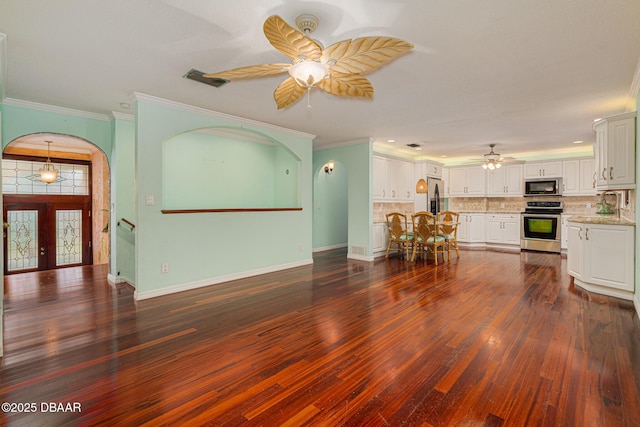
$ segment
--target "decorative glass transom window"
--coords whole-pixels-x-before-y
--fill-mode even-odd
[[[53,163],[54,167],[59,171],[58,178],[54,183],[47,184],[39,180],[39,169],[43,167],[44,162],[40,162],[24,160],[2,159],[2,192],[5,194],[41,194],[64,195],[89,195],[89,166],[81,164]]]

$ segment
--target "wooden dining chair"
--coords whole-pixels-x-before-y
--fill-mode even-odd
[[[413,240],[413,234],[408,232],[408,228],[407,215],[399,212],[394,212],[386,214],[386,219],[389,235],[388,245],[385,257],[388,258],[391,250],[394,250],[393,246],[395,245],[395,249],[408,260],[409,258],[409,252],[412,246]]]
[[[448,257],[450,260],[450,252],[452,245],[455,250],[458,258],[460,257],[457,241],[457,233],[459,222],[459,213],[452,211],[442,211],[438,213],[438,222],[439,230],[438,234],[445,238],[445,247],[447,251]]]
[[[411,261],[415,261],[416,255],[424,255],[430,252],[434,253],[435,264],[438,265],[439,252],[444,260],[445,240],[443,236],[438,236],[437,217],[430,212],[422,211],[424,212],[418,212],[412,215],[414,239],[413,246],[413,252]]]

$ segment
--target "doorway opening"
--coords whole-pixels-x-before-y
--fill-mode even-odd
[[[40,133],[20,137],[8,144],[2,155],[3,193],[3,216],[4,274],[12,274],[97,264],[108,264],[110,253],[109,226],[109,169],[106,157],[100,149],[84,139],[68,135]],[[49,184],[43,183],[37,173],[49,156],[51,162],[59,173],[57,180]],[[50,154],[47,150],[46,140],[52,141]]]

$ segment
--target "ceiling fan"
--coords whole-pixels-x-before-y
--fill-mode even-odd
[[[489,144],[490,149],[489,153],[484,154],[482,167],[485,169],[493,170],[501,167],[505,160],[510,159],[508,160],[514,159],[510,157],[506,158],[499,154],[494,152],[494,148],[496,144]]]
[[[205,78],[230,80],[273,75],[288,72],[290,76],[275,89],[274,96],[278,109],[284,108],[298,101],[305,92],[309,93],[314,86],[332,95],[368,98],[373,98],[374,89],[369,80],[360,74],[371,71],[390,61],[399,55],[413,48],[411,43],[396,38],[375,36],[343,40],[324,49],[321,43],[309,36],[317,27],[318,19],[312,15],[301,15],[295,20],[300,31],[289,25],[280,16],[274,15],[266,19],[263,28],[265,35],[273,47],[291,58],[291,63],[262,64],[237,68],[217,73],[204,74]]]

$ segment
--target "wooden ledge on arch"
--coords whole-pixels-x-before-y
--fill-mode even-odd
[[[284,207],[280,208],[231,208],[209,209],[164,209],[160,211],[164,214],[180,214],[203,213],[228,212],[264,212],[287,211],[300,211],[304,208],[300,207]]]

